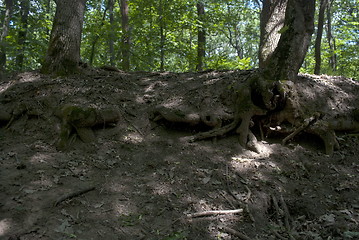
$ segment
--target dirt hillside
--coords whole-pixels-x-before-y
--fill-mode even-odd
[[[244,81],[251,71],[211,71],[199,73],[151,73],[147,72],[125,73],[108,68],[100,69],[88,69],[78,75],[54,78],[40,74],[36,71],[17,74],[0,83],[0,239],[44,239],[117,239],[126,240],[147,239],[151,240],[212,239],[359,239],[359,134],[343,131],[336,134],[341,148],[331,156],[326,155],[323,141],[317,136],[302,132],[297,135],[285,146],[281,144],[284,134],[275,134],[261,140],[259,129],[252,130],[260,142],[260,151],[254,152],[240,146],[236,133],[229,133],[221,137],[192,142],[182,141],[184,137],[208,130],[212,123],[203,124],[202,119],[211,121],[211,117],[201,115],[214,111],[224,125],[233,118],[233,84],[237,81]],[[343,81],[340,77],[316,76],[306,76],[329,85],[333,81]],[[92,121],[85,122],[71,114],[83,116],[94,116]],[[79,107],[65,116],[64,107]],[[176,115],[166,110],[175,105]],[[342,99],[350,97],[350,92],[343,92]],[[66,143],[59,148],[61,137]]]

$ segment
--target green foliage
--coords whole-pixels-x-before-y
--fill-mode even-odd
[[[199,20],[196,7],[197,1],[193,0],[129,0],[129,18],[131,50],[130,48],[131,70],[156,71],[161,70],[161,52],[163,56],[163,70],[176,72],[195,71],[197,62],[197,33],[199,27],[204,28],[206,33],[206,55],[204,61],[204,69],[246,69],[258,66],[259,26],[260,6],[257,5],[260,1],[230,0],[223,1],[213,0],[203,0],[205,7],[205,16]],[[6,70],[11,71],[19,70],[15,59],[21,53],[25,54],[24,70],[39,68],[47,49],[56,5],[54,1],[42,0],[30,0],[30,6],[25,47],[19,45],[19,32],[22,30],[19,1],[15,2],[8,35],[0,44],[5,47],[7,56]],[[81,51],[82,61],[91,62],[93,66],[110,65],[112,55],[115,65],[120,67],[122,62],[121,41],[123,35],[121,27],[121,15],[119,1],[114,0],[113,18],[114,22],[110,23],[110,11],[108,7],[109,0],[87,0],[87,5],[84,23]],[[332,18],[332,33],[335,40],[336,51],[332,51],[326,40],[325,29],[322,44],[322,72],[326,74],[332,74],[356,77],[359,67],[359,0],[339,0],[333,2],[331,14]],[[314,49],[310,48],[301,71],[311,73],[313,72],[315,62],[314,55]],[[0,21],[3,22],[5,9],[4,3],[0,0]],[[338,65],[333,69],[329,60],[335,53]],[[114,42],[112,51],[110,41]],[[280,31],[286,31],[285,27]]]
[[[9,71],[14,71],[32,69],[36,69],[40,67],[43,58],[48,46],[49,35],[50,35],[55,8],[55,5],[52,1],[49,5],[49,2],[45,0],[31,1],[29,0],[30,5],[27,29],[22,28],[20,12],[21,9],[18,2],[14,1],[15,5],[14,5],[8,34],[3,43],[6,48],[7,60],[7,64],[6,69]],[[20,53],[24,53],[24,67],[20,70],[16,63],[16,58]],[[19,31],[26,31],[26,40],[24,46],[19,45]],[[4,11],[5,6],[1,5],[0,8],[0,19],[2,24]],[[0,32],[4,29],[0,28]]]
[[[358,78],[359,66],[359,0],[338,0],[336,1],[332,1],[331,14],[332,24],[332,33],[334,40],[335,50],[332,52],[327,40],[327,25],[324,26],[324,31],[321,49],[322,53],[322,64],[321,71],[323,74],[334,75],[342,75],[348,77]],[[302,68],[301,72],[313,73],[315,64],[314,53],[314,49],[311,48],[308,53]],[[330,59],[335,55],[337,63],[336,68],[332,68]],[[313,38],[312,47],[314,44],[314,36]]]

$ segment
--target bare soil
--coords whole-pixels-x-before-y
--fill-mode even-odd
[[[231,132],[222,137],[193,142],[181,141],[184,137],[208,130],[208,125],[199,122],[194,125],[191,118],[187,125],[183,118],[215,111],[224,124],[233,118],[232,85],[235,81],[244,80],[250,71],[187,73],[126,73],[104,69],[87,69],[81,74],[68,77],[53,77],[42,75],[35,71],[18,74],[0,82],[0,239],[110,239],[158,239],[162,240],[205,239],[359,239],[359,135],[354,133],[342,132],[336,135],[341,148],[331,156],[326,155],[323,141],[317,136],[302,132],[296,136],[285,146],[280,143],[285,135],[273,135],[260,141],[260,151],[254,152],[244,148],[239,144],[237,135]],[[93,128],[96,138],[95,142],[85,143],[73,132],[68,149],[61,151],[56,148],[62,123],[55,113],[67,104],[98,109],[110,108],[119,110],[119,122],[111,125],[99,125]],[[167,115],[162,107],[175,106],[182,118],[179,122],[156,118],[156,114]],[[357,89],[337,93],[341,99],[348,99]],[[312,76],[318,81],[331,81],[331,76]],[[252,129],[260,140],[259,131]],[[182,110],[183,98],[186,107]]]

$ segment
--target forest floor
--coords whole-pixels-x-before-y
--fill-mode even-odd
[[[300,134],[286,146],[280,144],[282,137],[264,139],[261,143],[261,151],[257,153],[241,147],[235,134],[228,134],[223,137],[190,143],[179,139],[204,129],[152,120],[152,111],[157,105],[185,94],[190,95],[195,103],[198,96],[203,96],[204,87],[227,78],[227,72],[181,73],[125,73],[100,69],[88,69],[85,73],[68,77],[53,78],[34,72],[27,72],[12,76],[0,83],[0,107],[16,114],[17,118],[10,122],[2,122],[0,130],[0,239],[84,239],[159,240],[204,239],[359,239],[359,135],[343,133],[338,135],[341,148],[330,157],[325,155],[322,141],[315,136]],[[96,142],[86,143],[75,137],[66,151],[56,150],[61,122],[54,114],[57,108],[66,104],[71,104],[99,108],[109,107],[119,109],[120,119],[115,126],[94,128]],[[222,90],[226,91],[228,82],[224,81]]]

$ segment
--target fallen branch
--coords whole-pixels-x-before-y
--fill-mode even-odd
[[[234,129],[235,129],[238,124],[240,121],[239,117],[238,119],[234,119],[233,122],[220,128],[216,128],[206,132],[197,133],[197,134],[191,136],[183,137],[182,136],[181,141],[186,142],[192,142],[209,138],[217,137],[222,136]]]
[[[234,210],[217,210],[209,211],[199,212],[191,214],[187,214],[187,218],[191,218],[207,216],[215,215],[226,214],[231,214],[242,213],[243,211],[243,209],[236,209]]]
[[[316,112],[314,115],[309,118],[305,119],[303,124],[301,125],[290,134],[282,140],[282,144],[285,145],[289,140],[293,138],[299,133],[305,129],[311,124],[317,120],[320,116],[320,114]]]
[[[240,239],[245,240],[250,240],[253,238],[250,238],[244,234],[241,233],[231,228],[227,227],[222,227],[223,230],[233,235],[234,235]]]
[[[90,187],[89,187],[79,190],[66,194],[62,196],[57,200],[55,201],[54,205],[55,207],[65,200],[73,198],[88,192],[93,190],[96,188],[92,186]]]

